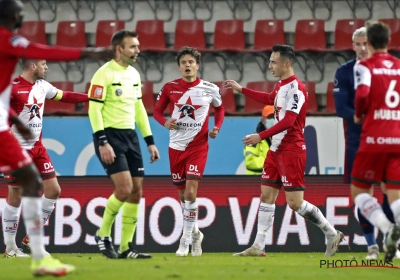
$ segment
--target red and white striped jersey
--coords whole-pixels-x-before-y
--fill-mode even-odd
[[[208,130],[209,114],[210,104],[214,107],[218,107],[222,105],[222,101],[219,89],[216,85],[202,80],[198,78],[193,82],[189,83],[180,78],[166,83],[158,95],[156,107],[165,110],[169,105],[171,117],[177,120],[177,129],[171,130],[169,147],[178,150],[186,151],[186,148],[195,146],[206,145],[208,141]]]
[[[279,81],[275,86],[274,94],[276,94],[274,101],[275,113],[274,118],[276,123],[283,119],[287,111],[295,112],[298,115],[292,127],[289,128],[277,134],[273,135],[270,149],[275,152],[286,152],[299,154],[300,153],[305,153],[306,147],[303,133],[305,126],[306,115],[308,99],[308,94],[304,84],[294,75],[286,79]]]
[[[30,129],[34,136],[33,140],[26,141],[18,132],[14,125],[10,126],[12,131],[19,142],[24,149],[29,150],[33,148],[36,143],[41,143],[42,123],[45,99],[52,99],[57,95],[58,89],[56,88],[48,82],[42,79],[38,80],[33,84],[29,82],[20,76],[13,80],[10,106],[17,114],[20,120]]]

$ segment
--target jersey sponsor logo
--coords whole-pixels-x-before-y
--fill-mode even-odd
[[[180,91],[172,90],[174,91],[170,91],[171,94],[175,94],[174,93],[178,94],[182,94],[184,92]]]
[[[43,105],[43,103],[38,103],[37,99],[34,96],[33,99],[33,103],[31,104],[27,103],[24,105],[28,108],[30,115],[29,121],[35,117],[39,117],[37,118],[41,119],[40,113],[40,109]]]
[[[374,75],[384,75],[395,76],[399,76],[400,74],[400,69],[396,69],[378,68],[373,68],[372,71]],[[357,72],[356,73],[357,75]]]
[[[17,91],[17,94],[29,94],[29,91]]]
[[[21,36],[18,35],[11,38],[10,39],[11,45],[15,47],[20,47],[27,48],[29,46],[30,42],[25,38]]]
[[[203,81],[203,85],[210,86],[208,87],[213,87],[213,88],[216,86],[210,83],[206,82]]]
[[[97,85],[93,85],[90,93],[90,98],[102,99],[103,95],[103,93],[104,87],[102,86]]]
[[[203,106],[199,105],[193,105],[191,100],[190,95],[186,102],[186,104],[174,104],[180,109],[178,110],[181,114],[179,119],[181,119],[185,117],[189,117],[193,119],[194,120],[196,119],[195,115],[195,111]]]
[[[385,64],[383,65],[387,67],[387,68],[391,68],[393,65],[395,63],[389,60],[385,60],[381,63]]]
[[[207,90],[203,91],[202,95],[203,97],[207,97],[211,95],[211,91]]]

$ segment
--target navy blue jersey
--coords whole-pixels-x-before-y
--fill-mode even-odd
[[[345,175],[345,182],[350,182],[350,176],[354,159],[359,146],[362,126],[354,123],[355,103],[354,104],[355,96],[354,75],[354,71],[353,71],[356,60],[351,60],[341,65],[336,71],[334,85],[334,96],[337,115],[343,119],[346,149],[344,173]]]

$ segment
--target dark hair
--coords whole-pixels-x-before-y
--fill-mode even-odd
[[[13,19],[15,13],[19,12],[21,9],[20,4],[21,3],[14,0],[0,0],[0,22],[3,23],[7,23]]]
[[[135,31],[123,30],[119,30],[114,33],[111,39],[111,44],[114,51],[116,50],[116,46],[119,45],[121,45],[122,46],[124,38],[129,37],[137,38],[138,36],[138,35]]]
[[[176,60],[178,64],[179,65],[180,65],[180,61],[181,57],[188,54],[189,55],[193,56],[195,59],[197,64],[199,64],[200,59],[201,55],[201,53],[197,51],[197,49],[193,47],[185,46],[178,51],[178,52],[176,56]]]
[[[22,67],[24,70],[29,69],[29,68],[31,64],[31,63],[35,63],[35,65],[38,60],[32,59],[21,59],[21,63]]]
[[[283,63],[284,61],[283,57],[290,61],[291,64],[293,65],[295,58],[295,54],[292,48],[289,45],[285,45],[277,44],[273,46],[272,51],[275,52],[279,52],[280,54],[280,59]]]
[[[367,31],[367,38],[368,40],[371,44],[374,49],[384,49],[388,47],[390,36],[390,28],[385,23],[377,21],[371,21],[366,23]]]

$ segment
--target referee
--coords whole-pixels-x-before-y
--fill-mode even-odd
[[[131,247],[138,217],[139,203],[141,197],[144,172],[143,162],[135,126],[139,128],[147,144],[151,163],[155,162],[160,158],[159,153],[155,145],[146,111],[142,101],[141,84],[140,76],[137,70],[130,65],[136,61],[139,51],[139,43],[137,33],[132,31],[120,30],[115,33],[110,41],[116,57],[100,67],[92,78],[89,93],[89,117],[94,134],[93,135],[95,150],[106,172],[114,184],[114,192],[108,199],[103,216],[102,225],[95,235],[95,239],[102,254],[109,258],[152,258],[149,254],[139,253]],[[122,209],[122,230],[120,247],[117,253],[114,249],[111,237],[111,227],[121,207]]]

